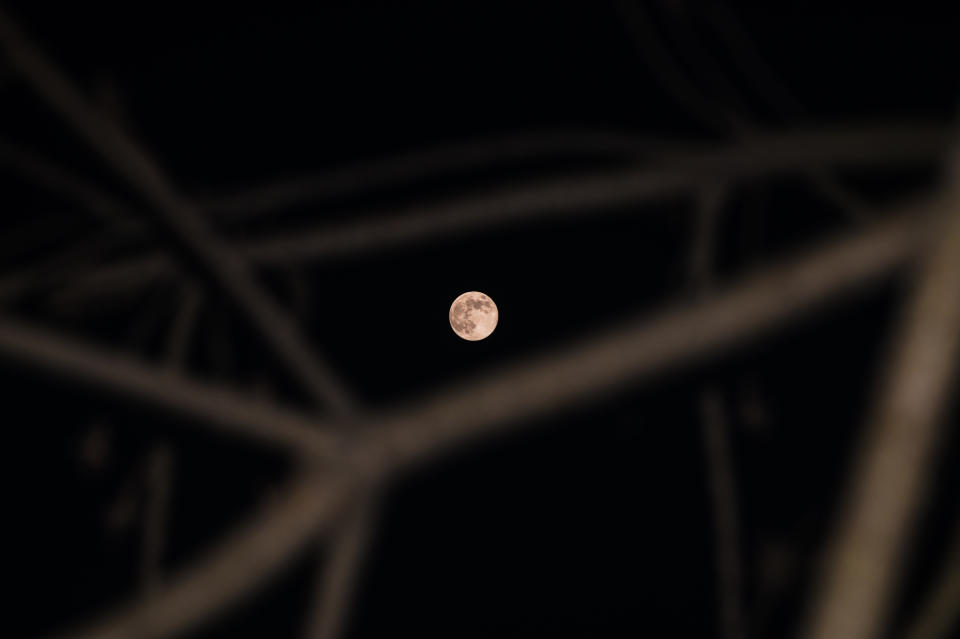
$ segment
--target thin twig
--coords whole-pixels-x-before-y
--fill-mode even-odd
[[[698,197],[696,211],[697,218],[694,224],[694,242],[691,250],[690,269],[690,278],[697,293],[702,296],[712,288],[714,277],[714,255],[717,244],[717,229],[726,195],[727,189],[725,185],[715,183],[703,188]]]
[[[0,45],[14,66],[45,101],[120,175],[145,197],[195,260],[202,264],[208,276],[215,281],[238,306],[280,359],[313,396],[341,414],[349,410],[354,402],[332,371],[315,357],[293,322],[258,286],[245,263],[214,233],[208,229],[200,210],[178,192],[147,153],[127,134],[88,103],[62,73],[52,65],[4,12],[0,11]]]
[[[22,148],[4,140],[0,140],[0,166],[17,172],[23,177],[48,191],[59,193],[82,208],[98,217],[111,228],[132,231],[142,229],[142,224],[132,215],[129,207],[90,181],[81,177],[34,152]]]
[[[709,3],[706,8],[713,13],[714,24],[742,72],[765,90],[762,94],[769,105],[779,112],[782,116],[805,122],[809,119],[806,110],[787,88],[779,80],[776,74],[756,49],[749,34],[742,26],[734,11],[723,3]],[[822,169],[815,169],[806,175],[820,192],[859,222],[864,222],[874,215],[873,207],[862,198]]]
[[[183,286],[182,293],[182,302],[173,323],[165,350],[166,365],[170,368],[176,370],[182,369],[187,353],[189,341],[194,328],[203,300],[203,294],[197,286],[188,283]]]
[[[939,576],[931,591],[904,634],[904,639],[946,639],[960,622],[960,528],[955,533],[947,553],[947,557]]]
[[[734,467],[728,442],[727,425],[720,393],[714,386],[708,384],[700,394],[700,407],[704,447],[707,464],[708,490],[713,508],[716,537],[717,596],[721,634],[726,639],[741,639],[745,636],[741,596],[742,590],[741,573],[742,561],[739,549],[739,521],[734,474]],[[698,202],[694,242],[691,261],[691,278],[696,294],[703,299],[711,293],[715,277],[714,251],[717,244],[716,229],[725,199],[725,190],[722,184],[703,191]]]
[[[617,5],[634,37],[632,39],[640,48],[647,65],[656,76],[660,83],[693,118],[708,129],[725,135],[734,134],[742,137],[755,135],[758,129],[749,119],[734,111],[726,109],[718,102],[702,92],[694,82],[688,79],[684,70],[661,41],[640,3],[629,0],[619,0]],[[858,199],[819,166],[808,173],[814,186],[828,198],[841,206],[855,204],[853,209],[843,209],[862,221],[866,218],[865,209]],[[732,84],[723,79],[723,85],[728,93],[735,93]],[[718,78],[724,76],[714,73]]]
[[[960,243],[960,160],[951,167],[951,185],[941,206],[935,243],[924,257],[891,346],[887,369],[860,447],[857,451],[848,491],[833,538],[828,545],[823,570],[804,635],[812,639],[866,639],[878,636],[890,609],[915,516],[924,498],[928,468],[940,437],[939,421],[956,388],[952,384],[960,357]]]
[[[172,452],[168,446],[160,444],[151,451],[146,464],[146,483],[141,564],[141,575],[144,595],[149,597],[155,594],[162,584],[161,565],[166,534],[168,514],[173,481],[172,465],[173,461]]]
[[[717,596],[722,637],[726,639],[741,639],[745,637],[741,598],[742,589],[738,515],[733,465],[729,448],[727,427],[721,398],[716,388],[706,388],[701,396],[701,409],[704,447],[707,464],[716,534],[717,578]]]
[[[627,133],[585,130],[560,130],[532,133],[512,134],[490,139],[405,153],[385,159],[240,190],[229,195],[211,196],[200,200],[202,208],[225,219],[241,219],[319,200],[339,197],[444,176],[457,171],[475,170],[485,164],[518,159],[528,160],[576,155],[638,159],[655,154],[663,143]]]

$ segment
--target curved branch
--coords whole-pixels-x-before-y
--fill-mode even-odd
[[[661,142],[626,133],[586,130],[559,130],[505,135],[495,138],[404,153],[396,156],[331,171],[317,173],[241,190],[225,195],[205,197],[199,201],[204,210],[226,220],[234,220],[323,199],[328,199],[402,184],[407,185],[423,179],[449,175],[458,171],[474,170],[482,165],[513,160],[531,160],[569,155],[610,157],[635,159],[656,153]]]
[[[829,244],[802,257],[766,269],[702,301],[689,302],[664,311],[651,318],[643,317],[542,356],[495,371],[484,377],[447,390],[401,408],[373,422],[378,427],[367,431],[367,446],[361,447],[362,462],[405,465],[481,436],[485,436],[530,417],[540,417],[575,404],[595,400],[655,372],[662,372],[751,339],[877,278],[909,259],[930,231],[925,217],[898,217],[857,236]]]
[[[952,190],[946,193],[934,243],[923,259],[897,331],[894,335],[884,378],[861,445],[856,454],[850,483],[833,539],[829,543],[821,577],[804,635],[813,639],[865,639],[878,636],[883,626],[900,572],[913,522],[926,491],[927,470],[940,440],[940,420],[957,391],[954,383],[960,358],[960,167],[959,153],[951,174]]]
[[[846,166],[877,167],[896,166],[918,161],[935,161],[945,149],[951,126],[919,123],[895,122],[841,127],[823,127],[752,136],[742,142],[718,149],[679,149],[661,154],[657,166],[551,181],[505,189],[488,194],[463,197],[438,204],[376,214],[334,227],[277,235],[240,244],[239,250],[245,258],[263,265],[285,264],[357,254],[541,218],[547,219],[563,215],[608,214],[620,207],[684,194],[708,181],[745,179],[793,171]],[[120,287],[138,287],[154,278],[173,276],[174,262],[160,253],[110,265],[77,275],[63,294],[83,296]]]
[[[122,177],[149,202],[161,221],[181,243],[184,250],[202,267],[201,272],[218,285],[239,308],[280,360],[311,395],[342,415],[352,409],[354,401],[332,370],[314,355],[292,320],[258,285],[246,263],[236,256],[231,247],[207,226],[199,209],[179,192],[146,151],[130,136],[91,105],[71,83],[20,30],[13,21],[0,9],[0,45],[13,65],[41,97],[116,173]]]
[[[339,475],[307,471],[293,481],[281,502],[265,512],[254,514],[214,551],[187,569],[170,577],[155,595],[106,616],[99,622],[63,637],[107,639],[150,639],[174,636],[214,616],[228,604],[249,595],[262,583],[281,569],[318,534],[322,533],[335,518],[350,493],[351,482]]]
[[[920,207],[911,219],[900,218],[763,272],[706,300],[668,310],[647,320],[642,318],[604,334],[493,373],[485,377],[371,418],[354,431],[361,434],[337,458],[356,473],[371,477],[410,466],[452,447],[519,425],[524,418],[540,416],[611,393],[632,382],[717,352],[735,343],[749,341],[767,331],[881,277],[911,258],[927,236]],[[309,498],[316,486],[314,477],[297,479],[286,488],[288,506],[243,530],[220,550],[162,590],[150,601],[134,605],[76,636],[87,638],[132,639],[139,636],[164,637],[205,619],[233,601],[301,547],[304,540],[324,530],[336,515],[332,506],[321,508]],[[351,486],[322,484],[326,501],[347,496]],[[225,558],[240,559],[235,570],[223,584]],[[252,564],[241,559],[247,554],[257,557],[268,552],[271,561]],[[272,531],[282,529],[286,546],[277,542]],[[158,618],[169,612],[175,623]]]
[[[187,379],[171,371],[159,372],[124,356],[107,352],[37,329],[25,326],[0,315],[0,354],[39,369],[68,377],[85,385],[101,388],[185,416],[203,425],[248,437],[269,445],[324,456],[335,456],[339,439],[316,428],[316,422],[282,407],[251,400],[222,388]]]

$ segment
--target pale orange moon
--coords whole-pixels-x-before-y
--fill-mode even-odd
[[[489,336],[497,326],[499,313],[496,305],[490,297],[480,292],[472,291],[461,294],[456,298],[450,308],[449,315],[450,324],[454,332],[460,337],[469,341],[479,341]]]

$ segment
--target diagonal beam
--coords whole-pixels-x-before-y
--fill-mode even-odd
[[[69,81],[28,39],[5,13],[0,9],[0,49],[4,50],[14,69],[21,73],[34,90],[120,175],[152,205],[164,226],[173,232],[191,257],[199,263],[209,278],[219,285],[243,312],[280,359],[313,396],[341,414],[351,409],[353,401],[331,371],[313,355],[293,322],[258,286],[244,261],[234,254],[231,248],[208,228],[201,211],[189,200],[181,195],[150,157],[130,136],[91,105]]]

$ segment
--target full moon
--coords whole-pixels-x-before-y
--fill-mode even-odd
[[[460,337],[469,341],[478,341],[487,337],[494,331],[498,322],[498,308],[490,297],[480,292],[472,291],[461,294],[456,298],[450,308],[449,315],[450,324],[454,332]]]

